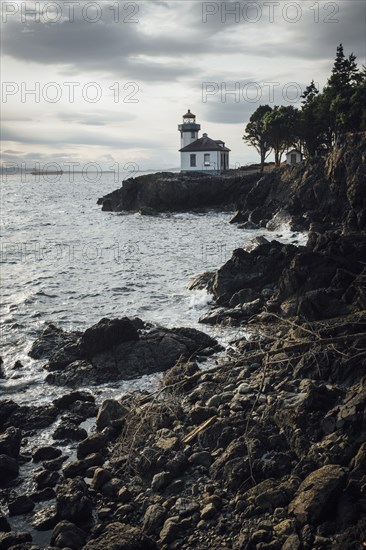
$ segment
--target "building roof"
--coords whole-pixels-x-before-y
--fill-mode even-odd
[[[188,152],[211,151],[224,151],[228,152],[231,150],[226,147],[218,145],[223,142],[219,140],[216,141],[204,135],[203,137],[198,139],[190,144],[180,149],[180,152]]]
[[[287,151],[286,154],[287,155],[291,153],[295,153],[294,152],[301,154],[299,155],[302,155],[301,151],[298,151],[300,150],[294,148],[294,149]]]
[[[183,115],[183,118],[196,118],[196,114],[195,116],[193,113],[192,114],[189,108],[187,113]]]

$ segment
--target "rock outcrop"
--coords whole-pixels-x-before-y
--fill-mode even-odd
[[[216,340],[201,332],[194,329],[184,328],[167,329],[162,327],[153,327],[146,325],[139,319],[131,319],[125,318],[119,319],[104,319],[83,333],[69,333],[60,341],[59,345],[54,345],[46,368],[49,372],[46,381],[52,384],[75,386],[103,383],[107,381],[134,379],[146,374],[165,371],[173,366],[178,359],[195,355],[200,353],[209,354],[218,349]],[[47,328],[35,343],[32,349],[48,349],[46,342],[49,336]]]
[[[242,193],[249,190],[259,177],[257,173],[247,174],[235,171],[220,176],[206,175],[202,173],[185,174],[175,173],[160,173],[136,177],[126,180],[120,188],[101,198],[98,201],[104,211],[141,211],[142,214],[163,212],[197,210],[216,208],[232,207]]]
[[[366,229],[366,154],[366,135],[362,133],[342,135],[329,157],[315,159],[299,166],[289,167],[267,174],[257,181],[249,191],[241,194],[237,201],[237,219],[238,223],[249,222],[263,226],[270,225],[273,218],[277,215],[284,222],[291,220],[293,229],[308,230],[312,228],[320,231],[336,227],[342,227],[348,231],[362,231]]]
[[[342,234],[336,231],[323,234],[311,233],[307,245],[303,247],[282,244],[274,241],[261,244],[249,252],[242,249],[235,250],[231,259],[218,270],[207,283],[207,290],[213,293],[217,305],[199,320],[204,323],[215,324],[241,325],[262,316],[275,315],[283,317],[299,317],[310,321],[331,318],[364,310],[366,306],[365,268],[366,262],[366,233],[358,233]]]

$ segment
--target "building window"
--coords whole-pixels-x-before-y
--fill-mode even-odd
[[[297,163],[297,157],[296,153],[292,153],[291,156],[291,163],[292,165]]]
[[[196,134],[193,130],[191,133],[191,138],[195,138],[196,136]]]
[[[211,154],[207,153],[205,154],[204,155],[204,165],[206,166],[210,166],[210,155]]]
[[[196,167],[196,154],[191,154],[190,157],[190,167]]]

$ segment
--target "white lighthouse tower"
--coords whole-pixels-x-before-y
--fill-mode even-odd
[[[189,145],[198,139],[198,133],[201,128],[199,124],[196,124],[196,116],[188,109],[187,113],[183,117],[183,123],[177,126],[181,134],[181,148],[185,147],[185,146]]]
[[[215,174],[219,174],[229,169],[229,155],[230,149],[226,147],[224,141],[220,140],[214,140],[208,137],[207,133],[204,133],[202,137],[198,139],[198,133],[201,128],[199,124],[196,124],[196,116],[189,111],[183,117],[183,123],[177,126],[181,136],[181,146],[180,150],[181,156],[181,172],[205,172]]]

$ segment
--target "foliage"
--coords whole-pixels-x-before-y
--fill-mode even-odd
[[[263,120],[266,114],[271,112],[272,108],[266,104],[258,108],[251,116],[248,124],[247,124],[243,138],[246,142],[255,147],[260,155],[261,161],[261,171],[263,171],[265,160],[271,151],[268,139],[268,133],[264,126]]]
[[[356,57],[353,53],[346,57],[341,43],[337,48],[336,57],[331,74],[324,89],[321,93],[312,80],[303,93],[301,108],[297,109],[292,106],[276,106],[272,108],[267,105],[260,106],[252,115],[245,129],[244,140],[257,149],[261,158],[261,170],[270,151],[274,151],[276,167],[280,165],[282,155],[285,150],[294,145],[304,152],[307,157],[313,157],[328,151],[332,148],[339,135],[346,132],[366,131],[366,66],[360,71],[357,66]]]

